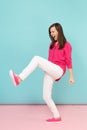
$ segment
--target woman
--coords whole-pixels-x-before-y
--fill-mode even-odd
[[[15,74],[11,69],[9,73],[12,80],[14,84],[15,85],[17,86],[18,85],[30,75],[37,67],[41,68],[44,72],[43,90],[43,98],[49,108],[53,114],[53,117],[50,119],[45,120],[49,122],[61,121],[61,117],[57,108],[51,96],[52,92],[53,85],[54,81],[57,81],[62,78],[66,71],[66,67],[68,68],[70,76],[69,83],[72,84],[74,83],[74,78],[72,68],[72,58],[71,56],[72,48],[69,42],[67,42],[63,32],[62,26],[58,23],[53,23],[49,28],[49,35],[52,42],[51,43],[49,47],[48,60],[45,59],[39,56],[34,56],[33,58],[26,68],[19,74],[20,75]]]

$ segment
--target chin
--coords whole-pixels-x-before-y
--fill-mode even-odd
[[[54,39],[55,42],[58,42],[56,41],[58,40]]]

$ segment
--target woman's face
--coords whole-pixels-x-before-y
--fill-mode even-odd
[[[50,28],[50,33],[51,37],[55,40],[53,41],[58,41],[58,32],[55,27],[56,26],[54,26]]]

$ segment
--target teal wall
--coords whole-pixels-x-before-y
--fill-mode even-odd
[[[47,58],[48,52],[48,48],[50,41],[48,34],[48,28],[52,23],[57,22],[61,23],[63,27],[65,34],[65,35],[68,40],[72,45],[73,49],[73,55],[72,53],[73,61],[73,68],[75,79],[75,83],[72,87],[68,83],[69,75],[67,70],[67,72],[62,79],[54,84],[53,93],[53,98],[55,102],[55,103],[62,104],[87,104],[87,82],[86,84],[87,78],[87,35],[87,13],[86,15],[87,9],[87,1],[85,0],[65,0],[52,0],[54,1],[47,0],[11,0],[3,0],[1,1],[0,2],[0,104],[44,104],[43,97],[42,98],[43,84],[43,78],[44,74],[43,71],[38,68],[32,73],[30,77],[28,77],[25,81],[21,83],[19,87],[15,88],[12,83],[9,77],[9,70],[12,69],[17,73],[20,73],[25,66],[27,65],[34,55],[39,55],[45,58]]]

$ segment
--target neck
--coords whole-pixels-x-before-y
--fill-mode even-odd
[[[58,41],[56,41],[55,44],[58,44]]]

